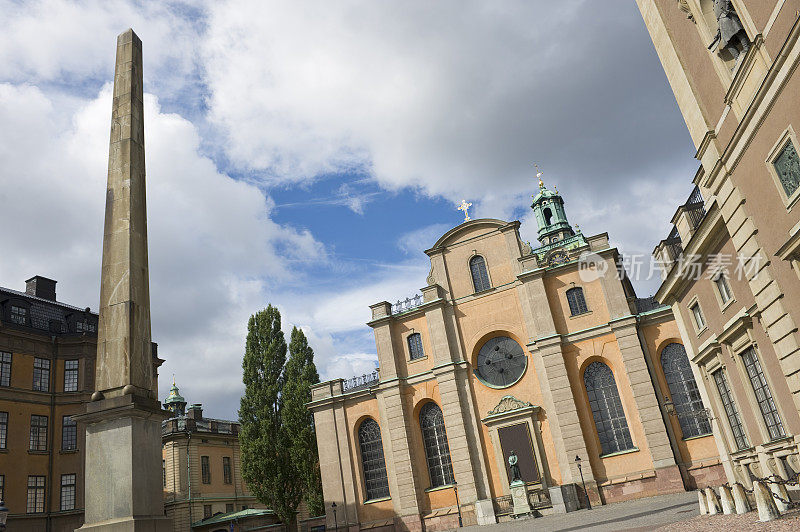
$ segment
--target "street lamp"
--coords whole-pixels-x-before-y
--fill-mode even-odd
[[[577,465],[580,475],[583,489],[587,499],[587,509],[592,510],[590,498],[586,489],[584,478],[582,473],[581,460],[580,456],[576,455],[575,461]]]
[[[336,503],[334,502],[332,502],[331,507],[333,511],[334,517],[335,526],[335,530],[338,531],[338,523],[336,515]]]
[[[4,501],[0,500],[0,531],[4,531],[6,528],[6,524],[9,512],[9,509],[5,506]]]
[[[453,487],[456,500],[458,515],[458,524],[459,528],[463,527],[462,516],[458,494],[457,486],[457,482],[453,480]]]

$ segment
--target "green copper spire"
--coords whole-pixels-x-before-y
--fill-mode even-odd
[[[538,227],[538,238],[542,245],[546,245],[563,240],[575,234],[567,218],[564,207],[564,201],[554,186],[554,191],[547,189],[542,179],[543,174],[540,170],[537,174],[539,181],[539,192],[533,196],[533,202],[531,206],[535,214]]]
[[[186,400],[180,395],[178,387],[176,385],[174,377],[173,378],[173,382],[168,396],[164,402],[166,409],[173,413],[174,416],[181,416],[185,415]]]

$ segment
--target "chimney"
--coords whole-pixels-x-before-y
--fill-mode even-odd
[[[202,419],[202,404],[192,404],[188,410],[187,417],[196,421]]]
[[[37,275],[27,280],[26,281],[26,294],[53,301],[56,301],[56,290],[55,290],[57,281]]]

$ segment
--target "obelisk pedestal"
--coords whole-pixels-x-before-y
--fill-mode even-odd
[[[101,294],[99,314],[96,389],[84,413],[73,417],[86,426],[85,481],[85,523],[79,530],[97,532],[170,532],[173,524],[164,514],[161,468],[161,423],[166,414],[157,399],[157,385],[150,331],[150,319],[145,180],[142,58],[141,40],[130,29],[118,36],[114,85],[101,278]]]

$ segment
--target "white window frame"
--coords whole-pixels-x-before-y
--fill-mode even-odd
[[[690,316],[690,320],[694,327],[695,331],[698,336],[707,330],[708,328],[707,322],[704,313],[696,295],[687,303],[687,308]],[[695,307],[699,311],[699,315],[702,321],[702,324],[698,322],[697,313],[695,313]]]
[[[791,124],[783,132],[770,151],[765,161],[766,166],[780,197],[784,204],[787,211],[791,211],[794,206],[800,198],[800,187],[790,196],[788,196],[774,167],[774,162],[783,150],[787,143],[792,142],[796,151],[800,154],[800,143]]]

